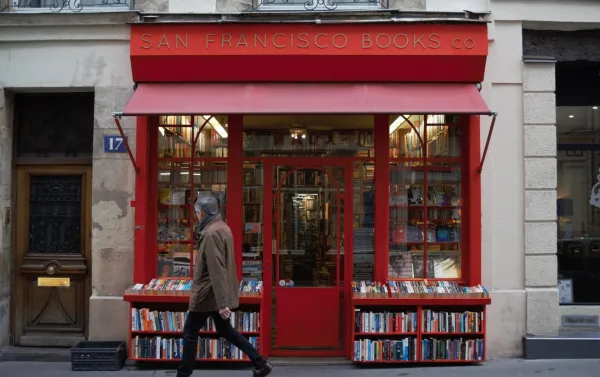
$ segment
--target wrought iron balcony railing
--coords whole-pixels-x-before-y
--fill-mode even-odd
[[[111,8],[124,8],[131,9],[131,0],[8,0],[8,5],[4,9],[0,8],[0,13],[9,9],[32,9],[48,10],[54,12],[70,11],[73,12],[80,12],[85,9],[92,10],[95,8],[102,9]]]
[[[349,10],[366,10],[389,9],[389,0],[252,0],[252,10],[269,11],[282,11],[286,12],[303,11],[318,11]]]

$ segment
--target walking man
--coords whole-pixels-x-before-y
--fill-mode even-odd
[[[198,253],[195,263],[188,315],[184,325],[183,332],[184,343],[182,361],[177,371],[177,377],[188,377],[193,373],[199,331],[205,327],[208,318],[212,317],[218,334],[237,347],[250,358],[254,367],[253,377],[265,377],[270,374],[273,368],[258,352],[247,339],[233,328],[230,322],[231,311],[239,307],[239,292],[234,253],[232,232],[228,225],[220,218],[218,202],[214,196],[207,196],[195,200],[195,211],[199,224],[195,232],[198,242]]]

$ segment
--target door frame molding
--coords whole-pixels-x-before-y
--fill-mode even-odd
[[[286,356],[344,356],[349,343],[348,338],[350,334],[350,321],[343,315],[350,312],[351,284],[353,277],[353,240],[354,196],[353,176],[356,159],[352,157],[330,157],[317,159],[304,157],[273,157],[262,159],[263,171],[263,295],[265,299],[263,305],[263,322],[267,328],[266,338],[263,342],[263,351],[265,355]],[[280,165],[289,165],[296,169],[307,168],[340,167],[344,168],[344,258],[343,266],[338,265],[338,272],[341,276],[340,268],[344,268],[344,283],[342,287],[338,286],[340,302],[340,333],[344,338],[340,351],[284,350],[276,350],[271,343],[272,309],[272,295],[275,289],[272,285],[274,271],[272,263],[272,257],[273,253],[272,246],[273,235],[272,226],[273,219],[272,206],[274,196],[273,191],[274,186],[272,169]]]
[[[29,191],[28,176],[32,174],[43,175],[81,175],[83,184],[82,193],[82,219],[83,223],[81,239],[82,248],[84,253],[83,257],[60,254],[55,255],[68,261],[77,262],[85,261],[86,269],[65,264],[61,267],[72,275],[88,275],[85,284],[84,335],[87,339],[89,328],[89,298],[91,294],[91,273],[92,269],[91,240],[92,225],[91,220],[92,204],[92,165],[83,163],[82,159],[74,159],[69,163],[60,163],[52,164],[51,158],[46,161],[32,161],[28,164],[19,163],[15,160],[12,183],[13,194],[11,199],[13,211],[11,222],[12,227],[11,244],[12,255],[11,300],[11,323],[10,345],[16,345],[24,333],[24,325],[22,314],[17,316],[17,310],[23,307],[23,297],[18,290],[22,289],[21,266],[23,262],[23,255],[19,255],[18,247],[27,247],[27,236],[21,236],[23,231],[27,234],[28,224],[28,216],[19,211],[23,203],[27,204]],[[34,255],[31,259],[33,263],[30,267],[33,272],[41,274],[45,269],[34,261],[43,255]],[[28,209],[29,205],[23,206]]]

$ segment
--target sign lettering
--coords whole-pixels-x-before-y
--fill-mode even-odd
[[[401,31],[397,32],[365,32],[356,30],[352,32],[344,32],[337,30],[318,32],[314,30],[279,30],[271,28],[267,31],[250,32],[243,30],[237,31],[218,32],[214,26],[211,30],[192,30],[188,33],[182,27],[176,32],[165,30],[153,32],[149,28],[144,32],[132,36],[133,48],[158,52],[165,51],[187,53],[254,54],[267,53],[271,51],[295,51],[300,54],[304,50],[324,51],[325,52],[335,50],[346,53],[357,52],[386,52],[401,51],[421,53],[440,49],[466,53],[474,49],[487,49],[487,38],[476,35],[470,36],[466,33],[450,34],[436,31],[422,32]]]
[[[326,49],[330,48],[343,49],[351,42],[351,37],[343,33],[318,33],[312,36],[307,33],[289,34],[283,33],[265,34],[259,34],[205,33],[198,44],[208,51],[216,47],[223,49],[251,49],[258,50],[273,47],[277,49],[305,49],[311,47],[315,47],[319,49]],[[362,49],[370,49],[374,48],[383,49],[393,48],[398,49],[437,49],[441,47],[440,33],[414,34],[363,33],[360,41]],[[188,49],[190,37],[188,34],[161,35],[143,34],[140,37],[140,48],[145,49]],[[474,49],[476,44],[473,38],[452,38],[451,47],[455,49]]]
[[[123,137],[119,135],[104,135],[104,153],[125,153],[127,152],[124,141]]]

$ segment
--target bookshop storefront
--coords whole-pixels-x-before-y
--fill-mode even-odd
[[[472,287],[481,284],[480,117],[491,115],[476,86],[483,81],[488,45],[486,23],[469,20],[443,23],[374,23],[370,24],[240,23],[133,24],[131,32],[131,61],[136,90],[123,112],[115,115],[116,123],[123,116],[137,116],[136,152],[132,159],[137,169],[135,208],[135,283],[145,284],[154,278],[185,278],[191,275],[195,253],[193,238],[194,217],[193,200],[200,195],[216,195],[222,215],[233,230],[240,279],[263,281],[259,303],[261,329],[253,335],[260,336],[260,347],[264,354],[286,356],[345,356],[351,353],[354,317],[351,296],[358,281],[418,280],[449,281]]]

